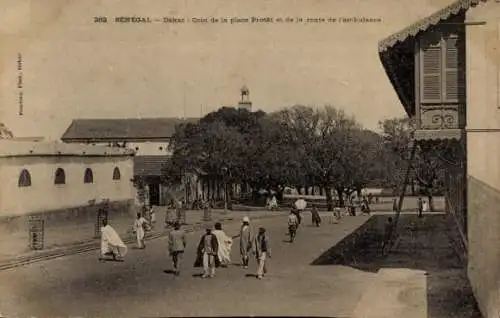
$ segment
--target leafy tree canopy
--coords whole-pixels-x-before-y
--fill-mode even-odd
[[[215,179],[248,184],[255,189],[266,189],[282,192],[285,186],[298,187],[315,185],[337,191],[339,195],[361,189],[377,179],[383,179],[386,172],[385,164],[379,162],[387,158],[386,145],[401,135],[396,129],[391,136],[385,133],[384,138],[376,133],[362,128],[355,118],[338,109],[328,105],[322,108],[317,108],[298,105],[269,114],[230,108],[222,108],[203,117],[198,123],[184,124],[177,127],[170,146],[173,156],[165,170],[165,174],[180,175],[185,172],[201,173]],[[387,132],[391,132],[394,127],[387,123]],[[173,180],[177,177],[166,177]],[[405,141],[399,141],[402,146]]]

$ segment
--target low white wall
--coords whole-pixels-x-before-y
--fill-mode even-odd
[[[36,212],[62,209],[71,207],[88,205],[90,200],[94,200],[98,203],[103,199],[108,199],[112,201],[120,201],[134,199],[135,190],[131,181],[133,177],[133,156],[86,156],[27,156],[23,157],[0,158],[0,179],[1,183],[0,192],[0,216],[17,216]],[[27,169],[31,177],[31,187],[19,187],[18,182],[20,174],[23,169]],[[58,185],[54,184],[56,168],[65,169],[66,183]],[[84,183],[84,174],[87,167],[93,170],[93,183]],[[119,168],[121,176],[120,180],[113,180],[113,172],[115,167]]]

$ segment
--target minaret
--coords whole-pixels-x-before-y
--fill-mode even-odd
[[[249,111],[250,113],[252,110],[252,103],[249,98],[249,90],[245,85],[241,88],[240,93],[241,91],[241,99],[238,104],[238,108],[241,109],[245,109]]]

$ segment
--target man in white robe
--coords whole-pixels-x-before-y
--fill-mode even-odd
[[[114,260],[118,257],[124,257],[127,252],[127,246],[123,242],[115,230],[108,224],[107,225],[107,220],[103,220],[103,225],[101,228],[101,253],[102,257],[108,256],[112,256]]]
[[[218,251],[217,253],[221,266],[226,267],[231,263],[231,256],[230,258],[232,244],[233,242],[232,238],[226,235],[226,234],[222,229],[221,223],[217,222],[214,227],[216,229],[211,232],[216,236],[218,243]]]
[[[145,236],[145,229],[148,225],[148,224],[147,220],[143,217],[141,213],[137,213],[137,217],[135,221],[134,220],[134,224],[133,228],[136,235],[137,243],[139,249],[143,249],[145,248],[145,244],[144,240]]]
[[[249,256],[252,249],[253,239],[253,232],[251,227],[249,217],[245,216],[242,221],[242,225],[240,231],[240,254],[243,268],[248,268],[249,264]]]
[[[267,204],[269,210],[276,210],[278,207],[278,203],[276,197],[273,195],[268,204],[268,206]]]
[[[151,223],[153,226],[156,222],[156,212],[153,206],[150,206],[149,210],[151,221]]]
[[[429,212],[429,205],[428,201],[426,201],[424,200],[422,205],[422,209],[424,213],[427,212]]]

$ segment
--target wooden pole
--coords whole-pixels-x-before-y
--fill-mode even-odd
[[[395,218],[394,229],[397,230],[400,214],[403,206],[403,202],[406,192],[407,185],[409,180],[411,170],[416,151],[417,145],[416,141],[414,143],[411,152],[410,158],[408,162],[407,170],[405,176],[403,187],[401,190]]]

